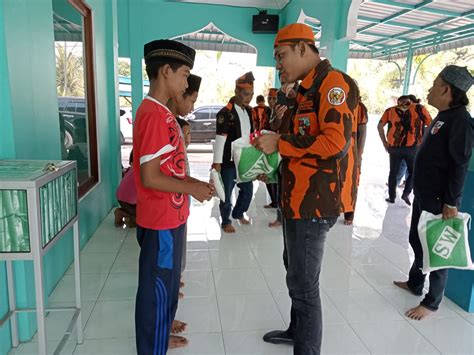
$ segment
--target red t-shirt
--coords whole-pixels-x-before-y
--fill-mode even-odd
[[[137,111],[133,134],[133,146],[134,160],[133,165],[137,190],[137,223],[140,227],[156,230],[172,229],[186,223],[189,213],[189,198],[185,194],[165,192],[143,187],[140,176],[140,169],[141,165],[159,157],[161,158],[161,164],[160,171],[165,175],[184,180],[186,176],[186,167],[184,142],[181,130],[174,116],[168,108],[152,97],[147,96],[143,101]]]

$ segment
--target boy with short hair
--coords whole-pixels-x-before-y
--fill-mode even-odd
[[[188,86],[187,79],[194,64],[195,50],[178,42],[169,40],[157,40],[146,44],[143,48],[147,74],[150,80],[150,91],[138,109],[134,126],[134,137],[133,148],[135,157],[133,166],[137,190],[137,240],[140,245],[139,276],[135,316],[137,353],[146,355],[155,354],[163,355],[167,353],[171,324],[176,311],[180,281],[182,245],[186,222],[189,214],[189,198],[185,195],[191,195],[199,201],[209,200],[214,192],[212,186],[188,177],[185,170],[185,154],[183,138],[180,128],[174,116],[165,105],[170,99],[182,95]]]

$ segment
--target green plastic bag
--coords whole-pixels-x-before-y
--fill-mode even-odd
[[[434,215],[426,211],[422,211],[418,227],[419,236],[423,251],[423,273],[428,273],[435,270],[448,268],[465,269],[474,269],[470,252],[468,236],[468,226],[471,216],[466,213],[459,213],[457,217],[446,220],[442,220],[442,214]]]
[[[267,155],[253,147],[249,142],[241,138],[232,142],[232,153],[237,172],[237,182],[247,182],[256,180],[258,176],[262,174],[266,175],[268,179],[268,183],[273,183],[277,182],[277,173],[281,158],[278,152]]]

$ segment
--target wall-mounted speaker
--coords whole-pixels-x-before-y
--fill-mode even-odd
[[[253,16],[252,29],[252,33],[277,33],[279,28],[279,15],[269,15],[265,13],[261,13]]]

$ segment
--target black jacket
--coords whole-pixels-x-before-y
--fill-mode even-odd
[[[474,143],[474,121],[464,106],[458,106],[439,113],[430,126],[426,131],[415,159],[414,174],[414,194],[421,199],[437,199],[446,204],[459,207]]]
[[[222,167],[230,167],[235,166],[231,156],[231,143],[242,136],[239,116],[234,106],[234,97],[232,97],[227,105],[218,112],[216,118],[216,135],[226,135],[227,137],[225,145],[222,163]],[[248,114],[250,122],[251,132],[253,132],[254,111],[250,106],[246,106],[245,108]]]

